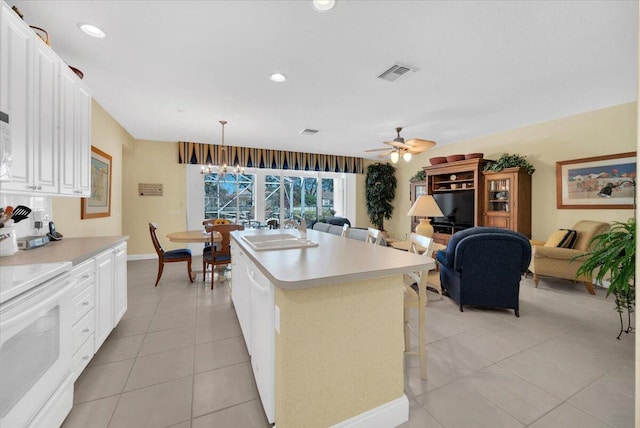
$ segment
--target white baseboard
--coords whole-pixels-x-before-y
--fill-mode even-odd
[[[156,259],[158,258],[157,254],[136,254],[134,255],[128,255],[127,257],[127,261],[147,260],[152,259]]]
[[[403,396],[395,400],[386,403],[363,413],[334,425],[330,428],[368,428],[391,427],[396,427],[408,421],[409,417],[409,402],[405,394]]]

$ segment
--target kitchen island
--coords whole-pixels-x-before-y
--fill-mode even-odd
[[[402,273],[432,269],[436,266],[432,259],[384,247],[310,230],[307,237],[319,245],[312,248],[256,251],[243,239],[244,235],[278,234],[284,231],[251,230],[242,232],[232,232],[232,296],[251,358],[256,381],[268,419],[279,427],[380,426],[391,427],[399,425],[408,420],[408,400],[404,393],[403,356],[403,296]]]

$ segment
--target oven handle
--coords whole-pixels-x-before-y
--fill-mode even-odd
[[[47,290],[36,290],[42,286],[36,287],[31,294],[20,300],[18,304],[22,304],[35,298],[41,298],[40,294],[45,294],[45,300],[37,302],[24,311],[8,318],[7,320],[2,322],[2,328],[9,328],[20,323],[25,319],[33,316],[33,314],[40,311],[55,301],[60,299],[61,296],[69,292],[73,284],[73,282],[69,277],[61,282],[56,282],[54,285],[56,291],[52,293],[51,289]]]

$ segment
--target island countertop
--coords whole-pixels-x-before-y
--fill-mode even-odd
[[[435,263],[431,258],[377,245],[313,230],[307,230],[307,238],[318,243],[317,247],[277,250],[254,251],[242,238],[243,235],[261,235],[282,233],[282,230],[247,230],[231,232],[232,239],[255,264],[266,277],[277,287],[285,289],[295,289],[349,282],[436,268]],[[299,232],[293,228],[290,233],[297,236]]]

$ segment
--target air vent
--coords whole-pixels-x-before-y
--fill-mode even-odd
[[[299,133],[303,135],[314,135],[319,132],[319,130],[304,128],[306,129],[302,129]]]
[[[414,72],[418,70],[402,65],[396,64],[391,67],[379,75],[378,78],[392,82],[396,80],[411,71]]]

